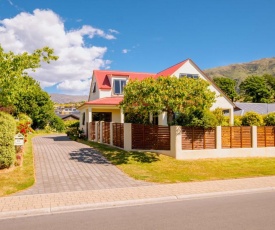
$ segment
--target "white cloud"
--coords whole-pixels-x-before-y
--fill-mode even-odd
[[[58,89],[63,91],[83,94],[83,90],[88,93],[87,83],[92,74],[93,69],[108,69],[111,61],[103,59],[107,51],[107,47],[89,46],[85,43],[84,37],[90,41],[96,36],[107,40],[116,39],[112,33],[116,33],[114,31],[107,33],[100,29],[87,25],[83,25],[81,29],[66,31],[63,20],[51,10],[42,10],[36,9],[32,14],[23,12],[13,18],[0,21],[0,43],[5,51],[12,51],[16,53],[21,53],[25,51],[32,53],[36,49],[48,46],[55,49],[55,55],[59,56],[58,61],[51,62],[51,64],[42,64],[42,68],[38,69],[35,73],[32,72],[29,74],[39,81],[42,87],[52,86],[58,84]]]
[[[122,52],[124,54],[126,54],[131,51],[128,49],[123,49]]]
[[[109,32],[112,33],[119,34],[119,32],[118,31],[113,29],[109,29]]]
[[[88,92],[90,87],[91,79],[87,79],[89,80],[78,80],[70,81],[66,80],[61,83],[57,85],[57,88],[61,90],[66,93],[75,94],[88,94],[82,92]]]

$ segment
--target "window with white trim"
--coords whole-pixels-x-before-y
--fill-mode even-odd
[[[192,74],[184,73],[180,73],[179,76],[179,78],[185,77],[194,79],[198,79],[199,77],[199,75],[197,74]]]
[[[123,89],[126,84],[126,80],[124,79],[114,79],[113,82],[113,92],[114,94],[119,95],[123,94]]]

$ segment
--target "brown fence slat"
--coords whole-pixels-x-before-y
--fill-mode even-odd
[[[214,128],[210,128],[206,129],[201,127],[182,127],[182,149],[185,150],[207,149],[215,149],[216,145],[216,131]]]
[[[252,146],[252,127],[250,126],[242,126],[240,127],[222,127],[222,148],[251,148]]]
[[[275,145],[275,127],[273,126],[260,126],[262,127],[257,127],[257,141],[258,147],[274,147]]]
[[[155,150],[170,150],[170,127],[166,126],[148,125],[136,124],[132,124],[132,149],[136,149]]]
[[[90,126],[91,124],[91,130],[90,134],[91,136],[91,140],[95,140],[95,122],[93,122],[95,121],[91,122]]]
[[[113,123],[113,145],[118,146],[116,147],[124,148],[124,124],[122,123]]]
[[[103,130],[103,143],[111,144],[110,143],[110,122],[103,122],[102,126]]]

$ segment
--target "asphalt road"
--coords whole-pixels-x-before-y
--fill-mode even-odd
[[[71,229],[76,230],[117,229],[121,230],[128,229],[134,230],[141,229],[156,229],[158,230],[167,229],[171,230],[176,229],[182,229],[186,230],[193,229],[199,230],[203,229],[220,230],[241,230],[275,230],[275,192],[260,193],[197,199],[165,203],[104,209],[55,214],[49,215],[0,220],[0,230],[16,229],[25,230],[43,230],[47,229],[54,230],[69,230]]]

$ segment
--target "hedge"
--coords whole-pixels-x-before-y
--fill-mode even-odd
[[[10,115],[4,112],[0,112],[0,169],[7,168],[8,168],[14,163],[15,157],[14,137],[16,130],[16,123],[13,117]]]

